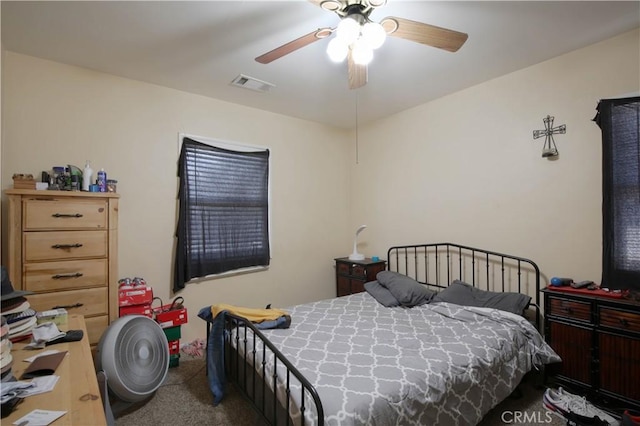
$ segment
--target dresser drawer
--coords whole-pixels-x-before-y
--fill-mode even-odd
[[[550,311],[545,314],[552,315],[586,322],[590,322],[591,318],[591,304],[586,302],[582,302],[571,300],[557,298],[549,296],[549,305]]]
[[[32,263],[26,264],[23,278],[26,290],[36,292],[77,289],[82,288],[108,286],[108,263],[107,259],[91,259],[73,261]]]
[[[56,306],[72,306],[79,302],[83,306],[73,307],[65,307],[70,314],[78,314],[86,316],[108,315],[108,287],[102,288],[96,288],[45,293],[36,294],[28,296],[28,300],[32,308],[38,311],[50,310]]]
[[[60,232],[24,232],[24,254],[26,262],[48,260],[56,260],[73,259],[93,257],[107,257],[108,247],[107,231],[62,231]]]
[[[90,345],[97,345],[99,342],[102,335],[108,326],[108,317],[105,315],[101,316],[86,318],[85,319],[86,326]]]
[[[599,313],[600,325],[626,331],[640,333],[640,313],[629,312],[608,307],[600,307]]]
[[[108,216],[107,201],[102,199],[72,199],[44,198],[41,199],[37,198],[28,198],[23,201],[23,226],[25,230],[88,229],[106,229],[108,224]]]

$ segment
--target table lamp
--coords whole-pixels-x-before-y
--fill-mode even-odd
[[[357,252],[357,238],[359,233],[364,230],[367,226],[365,225],[361,225],[356,231],[354,239],[353,248],[353,252],[349,256],[349,260],[364,260],[365,256],[364,255]]]

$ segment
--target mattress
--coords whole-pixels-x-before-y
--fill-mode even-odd
[[[292,320],[290,329],[263,330],[264,334],[315,387],[323,404],[325,425],[426,425],[477,424],[483,416],[512,392],[525,374],[535,367],[560,360],[558,356],[545,342],[533,325],[523,317],[495,309],[467,307],[446,303],[434,303],[412,308],[386,308],[365,292],[342,297],[288,307]],[[317,424],[317,415],[310,398],[304,397],[305,413],[300,412],[302,393],[296,380],[287,376],[285,367],[278,362],[276,392],[284,407],[286,396],[283,383],[290,380],[291,402],[288,415],[297,423],[303,414],[306,424]],[[269,385],[273,389],[273,355],[267,351],[264,369]],[[258,348],[255,364],[262,365],[262,350]]]

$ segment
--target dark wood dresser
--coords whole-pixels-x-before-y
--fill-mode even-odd
[[[548,366],[547,371],[559,384],[580,393],[610,409],[634,408],[640,410],[640,302],[631,300],[609,298],[544,289],[545,339],[564,361]]]
[[[375,261],[370,258],[366,258],[363,260],[349,260],[348,257],[344,257],[335,259],[337,295],[338,297],[360,292],[364,292],[364,283],[375,280],[378,273],[386,269],[386,260],[377,260]]]

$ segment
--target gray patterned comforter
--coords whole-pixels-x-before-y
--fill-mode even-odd
[[[290,329],[263,330],[265,334],[317,389],[323,405],[327,425],[476,425],[490,409],[511,393],[526,373],[536,366],[561,360],[544,341],[533,325],[522,317],[494,309],[465,307],[446,303],[437,303],[411,308],[385,308],[367,292],[285,308],[293,318]],[[296,406],[300,405],[299,387],[292,383],[294,403],[290,413],[294,420],[300,416]],[[315,411],[307,409],[305,416],[310,424],[317,424]],[[279,364],[278,377],[286,377]],[[284,391],[278,388],[279,398],[284,398]],[[306,398],[306,407],[312,407],[311,400]]]

